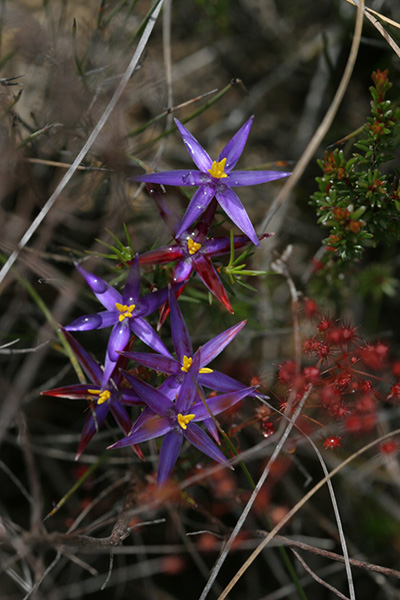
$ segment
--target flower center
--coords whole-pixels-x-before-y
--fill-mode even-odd
[[[123,305],[119,303],[116,303],[115,305],[117,309],[121,314],[119,316],[119,320],[120,322],[124,320],[126,318],[130,318],[132,317],[132,313],[135,308],[134,304],[127,306],[128,305]]]
[[[225,166],[227,158],[225,158],[220,161],[213,161],[212,166],[208,171],[214,179],[215,178],[223,178],[227,177],[227,175],[224,171]]]
[[[185,354],[182,361],[183,365],[181,368],[182,371],[186,373],[188,372],[192,365],[193,361],[192,357],[187,357]],[[205,367],[199,369],[199,373],[202,374],[208,373],[212,373],[213,371],[212,369]]]
[[[193,239],[189,238],[188,241],[188,251],[190,255],[192,255],[196,253],[201,247],[201,244],[194,241]]]
[[[182,415],[180,412],[177,416],[177,418],[178,422],[182,429],[186,430],[187,429],[187,425],[195,416],[195,414],[192,414]]]
[[[111,396],[111,392],[108,390],[100,391],[102,390],[89,389],[88,392],[89,393],[93,395],[98,395],[97,404],[101,404],[107,401]]]

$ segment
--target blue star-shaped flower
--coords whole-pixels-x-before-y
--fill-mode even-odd
[[[119,354],[126,346],[132,333],[154,350],[166,356],[171,357],[170,353],[158,335],[144,317],[152,313],[165,303],[168,297],[168,287],[140,297],[140,277],[138,256],[136,256],[131,266],[123,293],[121,294],[100,277],[90,273],[77,264],[77,268],[93,291],[98,300],[102,303],[106,310],[92,315],[87,315],[77,319],[64,328],[69,331],[85,331],[113,326],[108,344],[102,381],[102,385],[105,385],[115,369]],[[184,284],[180,284],[173,287],[175,291]]]
[[[231,252],[231,240],[230,236],[212,238],[208,237],[217,205],[216,199],[212,200],[198,221],[188,230],[177,236],[175,232],[179,229],[181,218],[174,211],[167,194],[163,194],[154,186],[147,184],[148,191],[155,202],[162,218],[174,237],[176,241],[168,246],[150,250],[139,255],[139,265],[164,264],[177,261],[171,278],[171,282],[188,282],[193,272],[196,272],[199,277],[211,293],[233,314],[232,307],[225,289],[212,262],[212,257],[218,257]],[[246,235],[236,235],[233,239],[234,250],[244,247],[251,242]],[[167,306],[162,312],[160,323],[164,321],[168,313]],[[269,237],[273,234],[263,234],[259,240]],[[179,293],[183,292],[183,286]]]
[[[65,329],[61,327],[61,331],[75,356],[88,377],[90,383],[70,385],[40,392],[44,395],[55,397],[73,399],[82,399],[90,401],[92,407],[84,425],[76,456],[78,459],[107,416],[111,412],[122,431],[127,435],[133,426],[124,405],[142,405],[141,401],[134,391],[124,386],[120,369],[116,370],[114,377],[108,381],[106,385],[102,385],[103,373],[102,368],[90,355]],[[120,356],[118,360],[118,367],[125,368],[128,359]],[[135,451],[141,459],[144,458],[139,446],[134,446]]]
[[[176,399],[172,400],[165,394],[133,376],[128,376],[128,379],[139,398],[147,405],[145,419],[143,412],[128,435],[109,448],[118,448],[139,443],[165,435],[161,446],[158,469],[158,485],[163,484],[169,478],[179,454],[184,438],[205,454],[220,463],[227,464],[227,459],[218,447],[197,423],[207,421],[210,417],[210,413],[216,415],[229,408],[254,391],[253,387],[243,389],[213,397],[207,400],[207,405],[197,396],[196,381],[201,362],[201,354],[199,350],[193,358],[193,376],[185,378],[177,394]]]
[[[182,137],[186,147],[198,170],[180,170],[134,176],[129,179],[138,182],[146,182],[179,186],[200,186],[190,202],[176,235],[178,238],[201,214],[215,196],[220,206],[241,231],[247,235],[254,245],[259,245],[259,241],[252,224],[239,198],[232,188],[263,183],[291,175],[287,172],[271,171],[232,171],[241,155],[247,140],[253,120],[252,116],[239,130],[226,145],[216,161],[212,161],[209,155],[189,131],[175,118],[175,122]]]

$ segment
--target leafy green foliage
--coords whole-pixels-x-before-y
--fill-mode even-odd
[[[311,196],[311,203],[316,207],[319,223],[330,229],[330,235],[325,241],[327,253],[324,259],[325,265],[332,258],[337,262],[351,261],[361,257],[365,246],[400,238],[400,210],[398,173],[387,168],[386,163],[393,159],[393,150],[399,131],[400,108],[393,107],[391,101],[386,99],[386,95],[392,84],[388,81],[388,71],[378,71],[372,74],[374,85],[370,89],[372,98],[371,105],[371,115],[362,129],[363,137],[353,145],[357,150],[348,159],[341,148],[326,152],[324,159],[318,162],[324,176],[316,178],[320,189]]]

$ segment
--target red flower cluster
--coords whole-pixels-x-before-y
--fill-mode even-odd
[[[310,393],[305,407],[314,411],[310,415],[309,410],[303,411],[302,419],[308,419],[327,430],[329,434],[324,440],[323,447],[327,449],[339,448],[344,434],[362,434],[369,433],[376,427],[378,419],[378,410],[383,400],[395,402],[400,401],[400,363],[390,359],[388,345],[382,341],[364,343],[357,333],[357,328],[341,320],[328,316],[321,316],[314,300],[305,299],[304,314],[313,325],[314,333],[305,339],[303,346],[304,359],[309,362],[306,366],[298,365],[292,360],[285,361],[278,367],[276,395],[280,397],[279,408],[283,412],[289,408],[293,412],[306,391]],[[273,422],[277,417],[269,415],[258,415],[262,432],[273,431]],[[342,436],[331,435],[328,427],[331,422],[343,432]]]

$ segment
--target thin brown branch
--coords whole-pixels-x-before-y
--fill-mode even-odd
[[[341,593],[341,592],[331,585],[326,582],[317,575],[307,564],[302,558],[299,553],[292,549],[293,554],[295,555],[297,559],[306,571],[314,580],[334,593],[335,595],[343,600],[349,600],[349,598]]]

